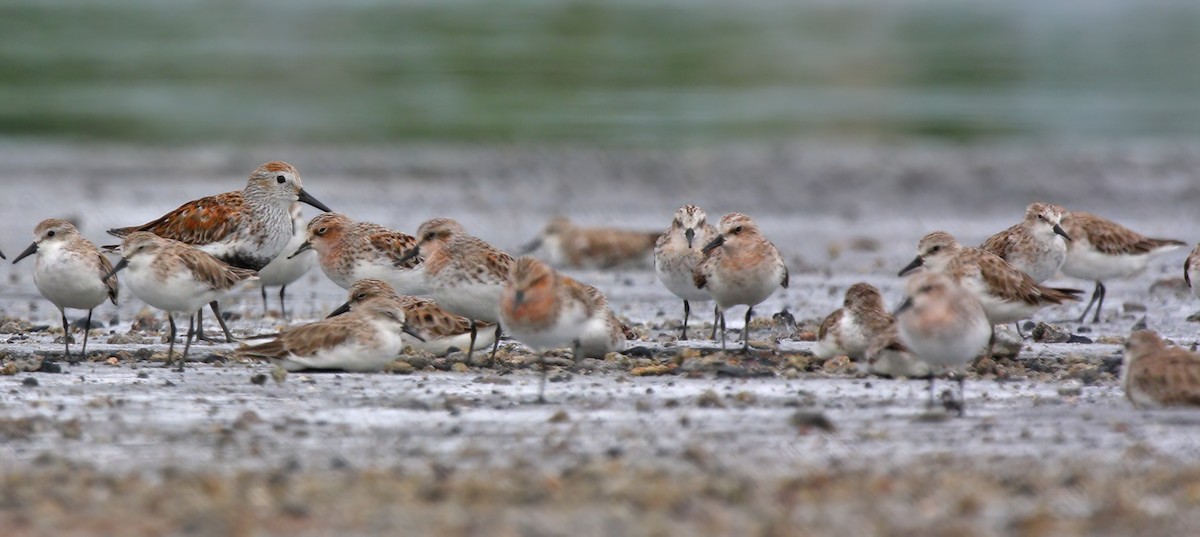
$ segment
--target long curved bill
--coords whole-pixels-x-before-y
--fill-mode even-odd
[[[38,246],[36,242],[34,242],[25,250],[17,257],[13,260],[13,264],[15,264],[26,257],[35,253],[38,251]],[[0,258],[4,258],[1,254]]]
[[[298,201],[308,204],[325,212],[331,212],[331,209],[311,195],[306,192],[305,190],[301,189],[298,195]]]

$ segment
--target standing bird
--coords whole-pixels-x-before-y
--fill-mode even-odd
[[[297,169],[285,162],[273,161],[261,165],[252,172],[244,189],[211,196],[188,202],[154,221],[139,226],[111,229],[107,232],[118,237],[125,237],[137,231],[145,231],[194,246],[233,266],[257,271],[266,266],[282,252],[293,235],[293,227],[290,207],[295,201],[304,202],[328,213],[329,208],[305,191]],[[219,306],[214,300],[210,305],[228,341],[234,340],[219,312]],[[202,330],[197,326],[198,338],[205,338]]]
[[[654,253],[654,266],[657,277],[672,293],[684,301],[684,318],[681,339],[688,339],[687,330],[690,313],[690,302],[707,302],[713,299],[708,291],[696,287],[693,274],[703,257],[700,249],[714,238],[717,233],[714,227],[706,222],[706,214],[700,207],[693,205],[684,205],[677,210],[670,227],[659,236],[655,244]],[[712,337],[715,338],[717,324],[715,320],[717,311],[714,307],[714,322]]]
[[[899,273],[903,276],[923,266],[930,271],[943,274],[973,294],[980,301],[990,322],[994,325],[1018,321],[1029,317],[1044,307],[1076,299],[1083,292],[1075,289],[1046,287],[1034,281],[1030,276],[994,254],[980,249],[961,246],[953,236],[943,231],[935,231],[922,238],[918,245],[918,256]]]
[[[378,371],[397,359],[405,344],[402,332],[420,340],[420,335],[407,326],[404,312],[398,296],[389,287],[380,294],[356,303],[353,311],[286,330],[267,342],[251,345],[244,344],[235,352],[242,357],[267,360],[289,371],[313,370],[339,370],[357,372]]]
[[[265,315],[268,309],[267,294],[267,287],[280,286],[280,296],[281,314],[286,320],[287,314],[285,296],[287,286],[298,280],[311,269],[316,257],[316,252],[303,252],[298,255],[292,255],[307,239],[307,231],[303,221],[301,203],[292,203],[291,210],[293,233],[292,238],[286,245],[284,250],[267,265],[259,271],[259,280]]]
[[[1072,239],[1062,227],[1061,223],[1067,212],[1064,208],[1058,205],[1044,203],[1032,203],[1027,207],[1023,221],[993,235],[979,247],[996,255],[1027,274],[1037,283],[1042,283],[1057,274],[1066,259],[1067,253],[1067,243]]]
[[[40,293],[59,309],[62,320],[64,335],[65,355],[69,363],[77,363],[71,356],[69,348],[70,334],[65,308],[88,310],[84,332],[83,345],[78,358],[85,359],[93,310],[107,299],[116,306],[119,292],[117,277],[109,275],[114,268],[94,244],[83,237],[72,223],[59,219],[47,219],[38,224],[34,231],[34,242],[14,260],[14,264],[30,255],[37,254],[34,272],[34,281]]]
[[[545,371],[544,352],[550,349],[567,346],[573,347],[576,362],[585,357],[603,357],[606,353],[625,349],[626,339],[622,325],[610,309],[606,298],[598,289],[562,275],[539,260],[527,256],[516,260],[504,286],[500,307],[501,323],[513,337],[538,351],[542,374],[538,402],[544,402]]]
[[[426,293],[425,275],[418,257],[404,258],[405,254],[417,244],[416,238],[399,231],[395,231],[373,223],[353,221],[345,215],[330,212],[318,215],[309,222],[306,233],[307,239],[292,256],[301,255],[311,249],[316,251],[322,271],[336,284],[345,289],[350,289],[355,282],[365,279],[377,279],[387,282],[399,295],[420,295]]]
[[[647,265],[659,234],[655,232],[647,232],[621,229],[577,227],[566,217],[556,217],[550,221],[536,238],[522,248],[521,254],[529,254],[540,249],[547,252],[550,264],[561,267],[605,269],[629,265]]]
[[[1062,270],[1065,275],[1095,281],[1095,288],[1090,301],[1077,322],[1083,323],[1094,303],[1097,307],[1092,323],[1099,322],[1106,290],[1101,280],[1116,278],[1128,278],[1143,271],[1152,257],[1176,249],[1187,244],[1179,240],[1148,238],[1107,219],[1086,212],[1072,211],[1063,221],[1063,227],[1072,238]]]
[[[193,334],[194,317],[206,304],[210,304],[242,284],[258,279],[255,271],[231,266],[211,255],[187,244],[158,236],[148,232],[132,232],[125,237],[121,247],[122,258],[104,279],[108,278],[127,267],[126,283],[133,294],[154,308],[165,310],[170,326],[170,343],[166,366],[171,365],[177,328],[174,319],[175,314],[189,315],[189,324],[184,351],[176,371],[183,371]]]
[[[1174,406],[1200,407],[1200,354],[1175,346],[1169,346],[1154,332],[1147,330],[1133,332],[1125,344],[1125,358],[1121,373],[1122,385],[1129,400],[1136,408],[1156,408]]]
[[[817,344],[814,351],[817,356],[826,359],[842,354],[856,360],[863,359],[870,344],[878,335],[886,331],[893,322],[893,316],[885,310],[882,296],[877,288],[864,282],[857,282],[846,290],[843,306],[826,317],[819,327]]]
[[[720,219],[717,236],[702,249],[703,259],[693,274],[694,282],[698,289],[707,289],[716,301],[721,332],[722,348],[725,349],[725,310],[736,305],[747,305],[745,325],[742,331],[743,351],[749,352],[749,330],[754,306],[760,303],[772,294],[777,286],[788,288],[788,270],[778,250],[760,231],[758,227],[746,214],[730,213]]]
[[[424,222],[418,229],[417,242],[398,262],[423,258],[425,283],[432,298],[447,311],[471,319],[471,332],[468,360],[474,350],[479,322],[496,323],[491,359],[494,359],[501,335],[500,302],[505,284],[514,261],[512,257],[482,240],[468,234],[458,222],[445,218],[435,218]]]
[[[983,306],[974,294],[960,286],[945,275],[925,270],[911,277],[906,284],[906,298],[895,314],[898,334],[901,341],[916,357],[935,368],[953,370],[970,363],[985,349],[992,336],[992,324],[985,313]],[[959,375],[960,397],[958,407],[960,416],[965,408],[964,378]],[[931,374],[929,381],[930,404],[932,407],[934,394],[934,379]]]
[[[404,312],[407,326],[421,339],[407,342],[408,346],[418,350],[441,356],[445,355],[454,349],[465,349],[470,343],[470,320],[448,312],[431,299],[401,295],[396,299]],[[354,310],[362,303],[395,294],[391,286],[382,280],[372,279],[364,279],[356,282],[350,287],[348,301],[327,317],[334,317]],[[493,343],[491,332],[480,335],[474,344],[473,349],[485,348]],[[490,323],[483,326],[491,329]]]

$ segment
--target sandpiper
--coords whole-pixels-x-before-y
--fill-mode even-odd
[[[330,209],[305,191],[297,169],[287,162],[273,161],[261,165],[252,172],[243,190],[228,192],[187,202],[160,218],[139,226],[111,229],[107,232],[120,238],[137,231],[145,231],[194,246],[233,266],[257,271],[263,268],[282,252],[293,235],[290,207],[295,201],[304,202],[326,212]],[[228,342],[233,340],[216,303],[212,301],[211,306]],[[205,338],[202,329],[196,328],[200,338]]]
[[[189,316],[189,324],[184,351],[178,365],[178,371],[183,371],[193,334],[193,318],[204,305],[215,301],[240,285],[257,279],[255,271],[231,266],[211,255],[187,244],[158,236],[152,233],[139,231],[126,235],[121,247],[122,258],[104,279],[128,267],[125,282],[134,295],[154,308],[165,310],[170,326],[170,343],[166,366],[170,366],[177,332],[174,316],[180,314]]]
[[[350,289],[355,282],[365,279],[377,279],[385,281],[400,295],[421,295],[427,292],[425,278],[420,259],[416,257],[402,259],[407,252],[416,245],[416,239],[412,236],[371,223],[353,221],[345,215],[330,212],[319,215],[312,219],[307,226],[307,240],[291,255],[302,255],[310,249],[317,251],[319,263],[324,273],[336,284],[345,289]]]
[[[116,305],[118,297],[118,282],[116,276],[107,276],[114,270],[111,262],[103,256],[95,245],[81,235],[72,223],[59,219],[47,219],[38,224],[34,231],[34,242],[14,260],[14,264],[30,255],[36,254],[34,273],[34,282],[40,293],[59,309],[64,333],[65,355],[69,363],[74,363],[70,353],[70,333],[65,308],[87,310],[82,349],[78,358],[85,359],[93,310],[107,299]]]
[[[1141,330],[1133,333],[1126,342],[1125,358],[1121,372],[1122,384],[1128,399],[1136,408],[1154,408],[1174,406],[1185,406],[1200,407],[1200,354],[1175,346],[1169,346],[1153,331]]]
[[[843,306],[826,317],[819,327],[817,344],[814,349],[814,355],[826,359],[842,354],[856,360],[863,359],[869,345],[876,336],[886,330],[893,323],[893,318],[885,309],[882,296],[877,288],[865,282],[857,282],[846,290]]]
[[[549,262],[555,266],[577,268],[597,268],[601,269],[632,265],[647,265],[659,234],[655,232],[649,232],[608,228],[591,228],[577,227],[566,217],[556,217],[547,224],[536,238],[522,248],[522,254],[529,254],[540,250],[546,252]]]
[[[288,318],[285,299],[287,287],[305,275],[311,268],[315,261],[316,252],[307,251],[295,256],[291,256],[307,239],[307,231],[303,219],[301,206],[299,202],[292,204],[291,211],[293,230],[292,238],[281,253],[273,260],[259,271],[259,280],[265,315],[268,309],[267,294],[267,287],[280,286],[279,296],[282,316]]]
[[[708,291],[696,287],[693,275],[702,257],[701,248],[713,239],[717,234],[716,228],[706,222],[706,214],[700,207],[693,205],[685,205],[676,211],[670,227],[659,236],[655,244],[654,253],[654,266],[657,277],[672,293],[684,301],[684,317],[681,339],[688,339],[687,330],[690,313],[690,302],[707,302],[713,299]],[[712,337],[715,338],[717,325],[715,318],[718,310],[714,309],[714,320]]]
[[[1037,283],[1041,283],[1053,277],[1061,268],[1067,256],[1067,243],[1071,238],[1062,227],[1061,223],[1067,212],[1062,206],[1046,203],[1032,203],[1026,209],[1024,218],[1021,222],[991,236],[979,247],[983,250],[993,253],[1027,274]]]
[[[444,355],[456,349],[467,349],[470,344],[470,320],[448,312],[432,300],[414,296],[397,296],[396,300],[405,314],[406,325],[422,339],[406,341],[406,344],[414,349],[437,355]],[[360,304],[367,301],[396,296],[392,287],[382,280],[366,279],[357,281],[350,289],[348,301],[328,316],[333,317],[355,309]],[[492,332],[486,331],[475,340],[473,351],[492,345]],[[491,328],[491,324],[479,323],[484,329]]]
[[[742,331],[743,350],[748,352],[750,323],[754,307],[772,294],[777,286],[788,288],[788,272],[782,257],[776,247],[762,235],[757,225],[746,215],[739,213],[730,213],[721,218],[718,228],[718,234],[702,249],[703,259],[693,275],[696,287],[708,290],[716,301],[719,310],[718,321],[721,326],[722,349],[725,349],[725,310],[736,305],[747,305],[745,325]]]

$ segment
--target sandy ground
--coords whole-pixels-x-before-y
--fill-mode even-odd
[[[980,366],[968,376],[965,418],[926,408],[925,381],[872,378],[839,361],[824,363],[808,355],[811,344],[768,320],[786,306],[804,330],[838,305],[845,287],[860,280],[879,285],[892,305],[900,300],[898,270],[912,258],[917,238],[932,229],[947,229],[971,244],[1016,221],[1028,201],[1047,200],[1109,216],[1148,234],[1196,241],[1189,225],[1200,196],[1200,150],[1180,147],[1132,147],[1077,150],[790,146],[649,152],[558,149],[442,149],[346,150],[295,148],[157,150],[0,144],[0,174],[6,186],[0,246],[10,256],[24,249],[39,218],[75,216],[87,236],[104,243],[103,228],[148,220],[189,198],[240,187],[244,173],[261,161],[279,157],[299,165],[309,191],[336,210],[408,231],[430,216],[451,216],[502,248],[516,248],[554,214],[568,214],[581,222],[658,229],[683,202],[699,202],[715,217],[733,209],[753,214],[788,257],[793,285],[759,307],[754,340],[767,348],[749,359],[704,341],[674,342],[681,306],[644,270],[572,273],[606,291],[619,314],[645,337],[626,353],[551,373],[547,405],[533,404],[539,378],[519,345],[505,346],[498,368],[416,356],[385,374],[292,374],[276,380],[268,366],[230,361],[231,344],[199,344],[182,375],[160,367],[165,346],[153,330],[132,330],[143,307],[133,296],[97,311],[89,362],[54,373],[23,371],[60,352],[57,311],[36,296],[28,260],[8,269],[8,284],[0,292],[0,352],[11,376],[0,376],[0,525],[5,535],[68,534],[357,535],[402,528],[413,534],[484,535],[836,534],[953,535],[1188,534],[1200,527],[1200,415],[1190,411],[1135,411],[1116,382],[1121,340],[1138,321],[1185,345],[1197,340],[1188,316],[1200,306],[1181,283],[1183,250],[1162,256],[1137,279],[1110,282],[1103,323],[1057,323],[1096,344],[1026,344],[1018,358]],[[342,301],[341,291],[315,271],[290,289],[289,308],[299,320],[319,317]],[[264,318],[256,289],[226,304],[236,334],[257,334],[286,325],[276,314]],[[1078,317],[1082,305],[1039,313],[1038,322]],[[1055,282],[1091,290],[1091,284],[1063,278]],[[635,375],[660,365],[666,376]]]

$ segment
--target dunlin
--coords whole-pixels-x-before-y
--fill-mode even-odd
[[[1071,300],[1076,300],[1081,291],[1074,289],[1046,287],[1036,282],[1027,274],[990,252],[975,248],[961,246],[953,236],[943,231],[935,231],[922,238],[918,246],[918,256],[899,275],[904,276],[922,266],[930,271],[944,274],[975,295],[982,305],[989,320],[994,324],[1003,324],[1027,318],[1046,306],[1059,304]]]
[[[888,328],[893,322],[892,316],[886,311],[881,294],[877,288],[864,282],[854,283],[846,292],[842,308],[836,310],[825,318],[818,331],[818,341],[813,352],[818,356],[826,360],[842,353],[857,361],[863,359],[866,351],[873,339]]]
[[[555,266],[577,268],[611,268],[626,265],[647,265],[659,233],[609,228],[591,228],[577,227],[566,217],[556,217],[550,221],[537,237],[522,249],[522,253],[527,254],[540,250],[545,252],[549,262]]]
[[[238,356],[267,360],[290,371],[309,370],[338,370],[358,372],[378,371],[396,360],[405,344],[404,332],[416,340],[420,337],[406,325],[405,314],[396,295],[389,287],[386,293],[355,304],[353,311],[286,330],[267,342],[251,345],[242,345],[237,351]]]
[[[300,175],[292,165],[277,160],[260,165],[252,172],[243,190],[223,193],[188,202],[154,221],[138,226],[110,229],[109,233],[120,238],[137,231],[145,231],[194,246],[233,266],[257,271],[263,268],[282,252],[293,235],[290,206],[297,201],[309,204],[323,211],[330,211],[327,207],[303,189]],[[229,342],[233,339],[220,313],[217,303],[213,302],[211,306]],[[204,331],[197,329],[202,338]]]
[[[1137,408],[1154,408],[1174,406],[1185,406],[1200,407],[1200,354],[1175,346],[1169,346],[1153,331],[1141,330],[1133,333],[1126,342],[1125,358],[1122,369],[1122,384],[1128,399]]]
[[[184,243],[164,238],[148,232],[134,232],[126,236],[121,247],[122,258],[108,276],[127,268],[126,284],[134,295],[151,306],[165,311],[171,328],[167,365],[170,366],[177,332],[174,316],[178,314],[189,316],[189,327],[183,354],[179,361],[178,370],[183,371],[193,333],[193,318],[205,304],[210,304],[242,284],[257,279],[255,271],[231,266],[211,255]]]
[[[406,252],[414,247],[417,241],[412,236],[371,223],[353,221],[343,214],[325,213],[312,218],[307,227],[307,241],[299,247],[294,255],[301,255],[311,248],[317,252],[319,263],[324,273],[335,283],[345,289],[350,289],[355,282],[365,279],[377,279],[385,281],[400,295],[420,295],[428,292],[420,259],[416,257],[404,258]]]
[[[992,236],[981,245],[980,249],[993,253],[1027,274],[1037,283],[1042,283],[1057,274],[1066,259],[1068,242],[1071,238],[1060,225],[1067,211],[1059,205],[1043,203],[1032,203],[1027,207],[1023,221]]]
[[[906,284],[906,298],[895,314],[898,334],[904,345],[923,361],[936,368],[953,370],[970,363],[985,349],[992,336],[992,324],[975,294],[965,289],[943,274],[927,271],[913,275]],[[960,416],[966,403],[963,389],[963,376],[958,377],[960,389],[959,410]],[[934,380],[931,374],[929,384],[931,405],[933,400]]]
[[[118,296],[118,282],[115,276],[104,277],[112,272],[113,266],[94,244],[82,236],[72,223],[58,219],[47,219],[38,224],[34,231],[34,242],[14,260],[14,264],[30,255],[36,254],[34,273],[34,282],[40,293],[59,309],[64,333],[65,357],[72,362],[69,348],[70,332],[65,312],[66,308],[88,310],[80,358],[85,358],[93,310],[107,299],[116,305]]]
[[[687,330],[690,313],[690,302],[707,302],[713,299],[708,291],[696,287],[693,275],[702,257],[701,249],[717,235],[716,229],[706,222],[706,214],[701,208],[694,205],[685,205],[676,211],[671,226],[658,237],[654,250],[654,266],[657,277],[667,288],[684,302],[684,317],[681,339],[688,339]],[[713,338],[716,332],[715,311],[714,311]]]
[[[500,300],[514,258],[482,240],[468,234],[460,224],[448,218],[435,218],[425,222],[417,230],[417,243],[402,257],[402,261],[423,258],[425,283],[432,298],[447,311],[471,319],[471,344],[468,351],[468,361],[473,350],[479,322],[497,323],[491,356],[493,360],[501,337]]]
[[[470,344],[470,320],[448,312],[432,300],[413,296],[399,296],[395,298],[405,315],[406,325],[422,339],[405,341],[407,345],[415,349],[437,355],[444,355],[455,349],[461,350],[467,349]],[[363,302],[396,296],[392,287],[382,280],[367,279],[358,281],[350,288],[348,301],[328,316],[333,317],[351,311]],[[474,344],[473,351],[492,345],[492,332],[488,331],[478,337]],[[492,328],[490,324],[480,323],[480,327],[487,329]]]
[[[772,294],[778,286],[788,288],[788,271],[778,250],[760,231],[757,225],[746,215],[739,213],[731,213],[724,216],[719,223],[717,236],[702,249],[703,259],[693,274],[695,287],[708,290],[716,301],[719,310],[718,321],[721,326],[722,349],[725,349],[725,310],[736,305],[747,305],[745,325],[742,331],[743,351],[749,351],[749,330],[754,306],[760,303]]]
[[[626,339],[621,325],[609,307],[606,298],[599,290],[560,274],[545,263],[531,257],[522,257],[515,262],[504,287],[500,307],[501,323],[513,337],[537,351],[542,369],[542,379],[538,400],[543,401],[545,379],[544,350],[568,346],[573,348],[576,362],[586,356],[603,357],[606,353],[624,349]]]
[[[1092,322],[1099,322],[1106,291],[1102,281],[1106,279],[1131,277],[1143,271],[1152,257],[1179,248],[1187,244],[1179,240],[1148,238],[1107,219],[1086,212],[1072,211],[1063,221],[1063,227],[1071,238],[1062,272],[1068,276],[1095,281],[1095,288],[1089,303],[1077,322],[1083,323],[1094,303],[1097,307]]]
[[[280,254],[259,272],[259,280],[265,315],[268,308],[267,297],[267,287],[280,286],[280,298],[281,314],[284,318],[288,317],[286,308],[285,297],[287,286],[298,280],[310,270],[315,261],[316,253],[311,251],[302,252],[296,256],[291,256],[307,239],[307,231],[303,220],[301,207],[300,203],[294,203],[291,208],[293,231],[292,238]]]

